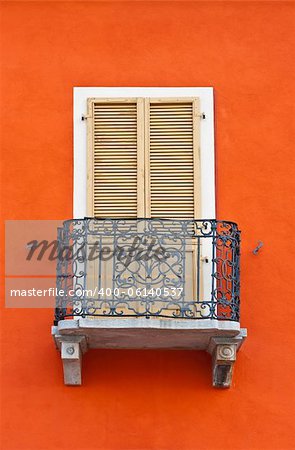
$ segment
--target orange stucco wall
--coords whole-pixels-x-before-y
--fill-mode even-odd
[[[72,86],[211,86],[215,87],[217,196],[218,218],[237,220],[243,233],[242,280],[242,325],[248,327],[249,337],[239,355],[232,390],[220,391],[211,388],[210,356],[202,352],[176,351],[89,351],[84,358],[84,385],[78,389],[63,386],[60,356],[54,348],[50,334],[51,310],[2,310],[2,449],[166,449],[294,449],[294,340],[294,253],[291,249],[295,216],[292,192],[294,177],[294,82],[292,78],[294,70],[294,2],[79,2],[2,2],[1,53],[2,64],[1,81],[2,212],[3,219],[43,219],[70,218],[72,214]],[[256,257],[251,253],[259,239],[265,245]]]

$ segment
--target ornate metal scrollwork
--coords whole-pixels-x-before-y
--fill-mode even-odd
[[[55,316],[55,323],[62,319],[75,316],[89,317],[102,316],[130,316],[161,317],[191,319],[214,319],[239,321],[240,258],[240,231],[234,222],[210,220],[130,219],[108,219],[87,218],[80,220],[67,220],[58,232],[57,294]]]

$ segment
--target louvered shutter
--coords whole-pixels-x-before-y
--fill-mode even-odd
[[[200,124],[199,98],[174,98],[170,99],[145,99],[145,150],[146,156],[145,160],[146,174],[146,217],[159,218],[192,219],[198,217],[200,213],[200,158],[199,154]],[[186,283],[185,300],[190,301],[198,297],[203,288],[197,282],[197,263],[201,249],[198,250],[196,241],[187,240],[185,247],[185,277]]]
[[[144,159],[143,139],[144,135],[143,130],[143,99],[88,99],[88,190],[88,215],[98,217],[122,217],[134,218],[144,215],[144,200],[143,183],[144,171],[143,167]]]
[[[87,119],[88,138],[88,169],[87,184],[88,216],[120,218],[153,217],[187,219],[198,217],[200,210],[200,192],[199,127],[200,119],[198,98],[176,99],[89,99]],[[197,257],[200,253],[193,242],[186,245],[186,300],[197,298],[196,267]],[[112,261],[103,262],[99,280],[97,262],[89,263],[87,285],[89,289],[99,286],[105,288],[112,287]],[[101,240],[111,246],[108,236]],[[122,304],[122,312],[127,307]],[[146,278],[144,272],[142,279]],[[137,306],[140,311],[140,303]]]
[[[177,99],[146,99],[145,113],[146,117],[146,170],[147,174],[146,181],[146,217],[179,218],[188,219],[197,217],[200,210],[200,174],[199,151],[199,99]]]

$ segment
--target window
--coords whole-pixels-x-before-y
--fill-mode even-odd
[[[90,98],[88,102],[87,125],[88,133],[88,158],[87,215],[99,217],[153,217],[190,219],[199,217],[200,209],[200,153],[199,149],[200,119],[199,98],[153,98],[96,99]]]
[[[215,218],[214,142],[213,125],[213,88],[75,88],[74,93],[74,218],[87,216],[110,217]],[[82,121],[83,114],[88,119]],[[204,112],[205,120],[200,117]]]
[[[213,129],[213,88],[74,88],[74,217],[79,218],[86,216],[121,218],[152,217],[188,219],[193,218],[215,218],[214,140]],[[187,245],[186,272],[187,288],[188,299],[196,298],[196,247]],[[202,264],[201,297],[208,298],[211,287],[210,266]],[[208,238],[202,246],[200,257],[211,257],[212,244]],[[110,280],[106,277],[105,286],[110,285]],[[93,279],[93,284],[97,285],[97,280]],[[204,112],[205,120],[200,117]],[[95,267],[93,273],[98,273]]]

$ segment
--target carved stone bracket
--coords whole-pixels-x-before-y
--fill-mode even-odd
[[[55,338],[56,343],[61,352],[61,358],[63,363],[64,381],[65,385],[76,385],[78,386],[82,384],[82,354],[87,351],[87,341],[85,336],[68,336],[56,335]]]
[[[240,329],[239,324],[228,322],[201,321],[167,320],[148,321],[144,318],[110,318],[106,321],[86,319],[72,320],[61,320],[57,326],[52,327],[52,332],[56,347],[60,350],[64,373],[64,381],[66,385],[81,385],[81,371],[82,355],[90,348],[124,349],[159,348],[206,350],[212,355],[213,377],[213,386],[220,388],[228,388],[231,384],[234,364],[236,360],[237,353],[247,335],[247,329]]]
[[[209,346],[207,350],[212,356],[212,378],[213,386],[219,388],[229,388],[231,385],[233,373],[233,370],[237,355],[237,352],[246,337],[245,329],[240,334],[235,337],[212,337],[210,341]]]

